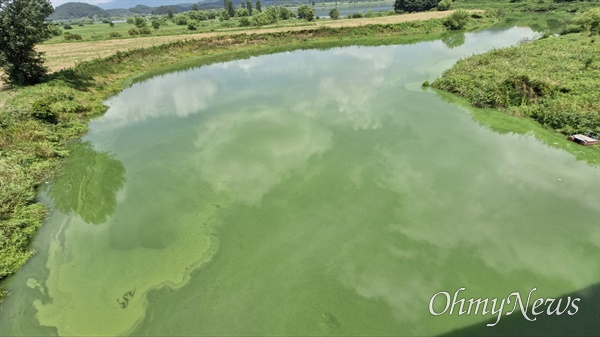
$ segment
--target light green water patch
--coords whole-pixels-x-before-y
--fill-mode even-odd
[[[81,160],[74,156],[72,173],[50,185],[47,194],[56,204],[56,209],[34,244],[40,253],[6,284],[14,292],[0,307],[0,335],[394,335],[435,335],[478,324],[491,317],[478,315],[432,316],[428,311],[429,300],[436,292],[467,287],[469,297],[505,297],[516,290],[526,294],[535,286],[539,296],[560,296],[599,283],[600,230],[597,223],[600,203],[598,169],[561,150],[549,147],[531,136],[497,132],[474,121],[469,113],[431,92],[407,89],[440,71],[450,60],[512,44],[535,34],[530,29],[516,28],[505,31],[466,33],[462,45],[451,48],[441,41],[381,47],[352,47],[279,53],[168,74],[138,83],[107,102],[110,108],[105,115],[92,123]],[[105,179],[108,186],[98,187],[96,181]],[[89,208],[99,202],[97,213]]]
[[[189,276],[189,271],[209,260],[216,248],[213,232],[216,224],[220,222],[218,212],[221,202],[208,187],[187,185],[182,180],[180,166],[167,171],[161,164],[167,153],[156,152],[151,159],[145,158],[137,165],[131,164],[140,159],[123,154],[125,165],[135,170],[124,175],[128,178],[121,178],[123,164],[105,153],[88,156],[92,149],[86,147],[76,152],[64,169],[67,173],[50,187],[49,196],[60,211],[73,210],[73,216],[61,225],[55,237],[49,241],[47,267],[50,272],[44,283],[45,296],[52,298],[51,302],[33,301],[40,324],[56,327],[58,334],[78,336],[89,334],[116,335],[124,332],[143,317],[146,305],[145,293],[151,288],[166,286],[175,289],[185,283]],[[113,189],[111,183],[126,181],[124,189]],[[178,210],[172,213],[165,212],[165,207]],[[96,194],[95,186],[105,189]],[[98,176],[98,170],[107,173]],[[176,194],[172,186],[178,186]]]
[[[536,121],[531,118],[513,116],[506,112],[495,109],[482,109],[472,107],[466,99],[446,92],[435,90],[435,92],[447,101],[456,104],[461,105],[464,109],[469,111],[475,119],[484,125],[499,133],[512,133],[522,135],[526,137],[534,137],[539,140],[552,147],[566,150],[574,155],[578,159],[597,166],[600,165],[600,146],[582,146],[574,142],[567,140],[567,137],[553,130],[543,127]]]

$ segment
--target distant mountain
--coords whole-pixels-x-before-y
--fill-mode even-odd
[[[132,8],[129,8],[129,11],[136,14],[151,14],[154,8],[144,5],[142,5],[139,4]]]
[[[54,12],[49,17],[49,19],[54,20],[68,20],[94,16],[101,17],[108,17],[109,15],[105,10],[97,6],[92,5],[85,3],[74,2],[70,2],[59,6],[55,8]]]
[[[190,9],[194,1],[190,1],[190,3],[182,3],[186,0],[121,0],[111,0],[113,1],[105,2],[98,5],[104,9],[129,8],[134,8],[139,5],[156,8],[162,6],[171,6],[176,7],[189,5]],[[206,2],[206,0],[200,0],[195,3],[201,3]],[[209,0],[207,1],[213,1]]]
[[[170,7],[174,13],[191,11],[194,3],[181,3],[180,0],[115,0],[101,4],[103,8],[85,3],[77,2],[69,2],[56,7],[54,13],[48,17],[52,20],[70,20],[84,18],[102,18],[116,16],[149,15],[154,14],[166,14]],[[202,0],[196,3],[199,9],[203,10],[223,8],[223,0]],[[263,7],[274,5],[306,3],[306,0],[261,0]],[[239,7],[241,0],[233,0],[234,6]],[[335,0],[319,0],[322,2],[337,1]],[[254,4],[256,0],[251,0]],[[129,7],[124,7],[128,5],[132,5]]]

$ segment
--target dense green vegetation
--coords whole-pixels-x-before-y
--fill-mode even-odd
[[[569,34],[558,37],[549,37],[530,43],[525,43],[519,46],[474,56],[460,61],[440,78],[433,83],[433,87],[455,93],[464,97],[476,107],[502,109],[514,115],[531,117],[546,126],[567,135],[574,133],[600,132],[600,57],[600,38],[596,28],[600,22],[600,9],[595,9],[573,20],[569,29],[585,33]]]
[[[600,4],[598,0],[565,1],[561,0],[500,0],[496,1],[482,0],[460,0],[453,3],[453,8],[474,9],[485,9],[489,10],[496,9],[500,9],[504,11],[512,11],[526,13],[541,13],[561,11],[572,13],[581,12],[591,8],[596,7]]]
[[[439,0],[396,0],[394,4],[394,8],[398,13],[399,11],[406,12],[416,12],[425,11],[434,8],[438,7]]]
[[[73,69],[61,71],[49,77],[45,83],[31,87],[19,88],[0,110],[0,190],[1,194],[0,206],[0,280],[14,273],[32,254],[28,249],[29,242],[45,217],[46,211],[44,206],[36,202],[35,190],[53,174],[68,153],[67,145],[86,132],[88,119],[102,114],[105,110],[103,102],[106,98],[119,92],[129,83],[128,77],[145,72],[147,77],[157,73],[147,73],[147,69],[158,69],[187,59],[195,66],[203,64],[301,48],[329,47],[353,44],[389,44],[439,38],[439,34],[446,31],[442,20],[406,22],[394,25],[374,25],[355,28],[321,28],[317,30],[248,35],[244,34],[178,42],[151,48],[118,53],[106,59],[82,63]],[[478,22],[490,22],[493,18],[484,18]]]

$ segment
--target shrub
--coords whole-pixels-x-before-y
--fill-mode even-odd
[[[267,15],[263,12],[259,12],[259,13],[252,16],[252,25],[255,26],[264,26],[270,24],[270,21]]]
[[[440,11],[445,11],[450,9],[452,4],[452,0],[442,0],[438,3],[437,8],[437,10]]]
[[[249,17],[242,17],[241,19],[240,17],[239,23],[240,21],[240,26],[247,27],[245,26],[250,26],[251,23],[249,19],[247,18]]]
[[[249,11],[245,8],[239,8],[236,13],[236,16],[242,18],[240,17],[245,17],[250,16],[250,15]]]
[[[175,14],[172,20],[176,25],[187,25],[188,19],[188,18],[186,15],[182,14],[177,14],[176,16]]]
[[[448,29],[453,30],[459,30],[465,28],[470,19],[469,13],[463,10],[458,10],[444,20],[444,24]]]
[[[146,27],[146,22],[144,18],[137,16],[135,17],[134,18],[134,23],[137,28],[141,28]]]
[[[330,10],[329,14],[330,18],[336,20],[338,19],[340,14],[338,8],[334,8]]]
[[[79,34],[75,34],[67,32],[63,34],[65,41],[76,40],[82,40],[82,36]]]
[[[198,26],[196,21],[192,20],[188,20],[187,25],[187,29],[193,31],[197,30],[197,26]]]
[[[507,102],[504,103],[504,106],[513,105],[521,105],[530,104],[536,102],[541,98],[548,95],[553,91],[553,87],[547,83],[539,80],[532,79],[527,75],[517,75],[509,78],[502,82],[501,87],[502,91],[505,92]]]
[[[225,21],[230,20],[230,16],[228,11],[226,10],[221,10],[219,13],[219,21]]]
[[[132,36],[135,36],[140,34],[139,30],[135,28],[132,28],[128,30],[128,34]]]
[[[109,32],[109,37],[116,38],[118,38],[122,36],[120,33],[116,32],[111,32],[110,34]]]
[[[562,33],[562,34],[579,33],[583,31],[584,29],[584,28],[578,25],[572,24],[567,24],[567,25]]]
[[[63,27],[63,29],[68,30],[72,29],[72,26],[68,24],[64,24]]]
[[[277,7],[279,15],[279,18],[282,20],[288,20],[293,17],[295,17],[295,14],[290,10],[284,7]]]
[[[45,99],[39,99],[33,103],[31,108],[32,110],[31,114],[34,118],[47,123],[54,124],[58,123],[58,114],[50,108],[50,103]]]
[[[308,21],[312,21],[314,18],[314,12],[311,6],[307,5],[308,4],[303,4],[298,8],[297,13],[297,17],[301,19],[305,19]]]
[[[269,23],[269,24],[273,24],[277,22],[279,17],[279,15],[277,7],[271,6],[269,7],[267,7],[267,8],[264,12],[267,16]]]
[[[157,20],[153,20],[151,24],[152,24],[152,27],[156,30],[158,30],[160,27],[160,22]]]
[[[364,17],[368,18],[372,18],[376,15],[375,14],[370,8],[364,15]]]
[[[62,35],[62,29],[57,25],[49,25],[48,28],[49,31],[52,36],[58,36]]]
[[[352,14],[352,18],[363,18],[363,14],[362,11],[360,11],[357,13]]]
[[[144,27],[139,29],[140,34],[145,35],[150,35],[151,33],[151,32],[150,28],[146,27]]]
[[[591,9],[579,15],[572,20],[570,25],[572,30],[587,31],[591,35],[600,35],[600,7]]]

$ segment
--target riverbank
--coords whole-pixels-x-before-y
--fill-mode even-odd
[[[434,88],[450,92],[465,98],[472,105],[479,108],[493,108],[508,114],[532,119],[549,129],[559,132],[563,138],[574,133],[600,133],[600,94],[597,89],[600,85],[600,44],[598,36],[591,36],[587,33],[578,33],[559,36],[552,36],[518,46],[473,56],[460,61],[432,84]],[[560,146],[576,154],[578,158],[594,164],[600,164],[600,146],[584,147],[568,143]],[[541,137],[549,144],[556,145],[556,141]]]
[[[334,28],[324,27],[309,30],[216,36],[195,40],[175,41],[169,44],[121,52],[107,58],[81,63],[74,67],[52,74],[44,84],[13,90],[0,111],[0,125],[3,131],[0,137],[0,189],[2,193],[0,203],[0,280],[9,276],[19,269],[33,253],[29,250],[29,243],[47,215],[47,208],[36,201],[36,189],[55,174],[68,153],[66,146],[86,133],[88,120],[101,115],[107,110],[103,103],[107,98],[118,93],[131,83],[133,76],[184,62],[194,66],[298,49],[325,48],[350,45],[373,45],[411,43],[439,38],[446,30],[442,19],[423,21],[413,21],[390,25],[374,25]],[[489,25],[496,18],[483,16],[472,20],[470,27]]]

